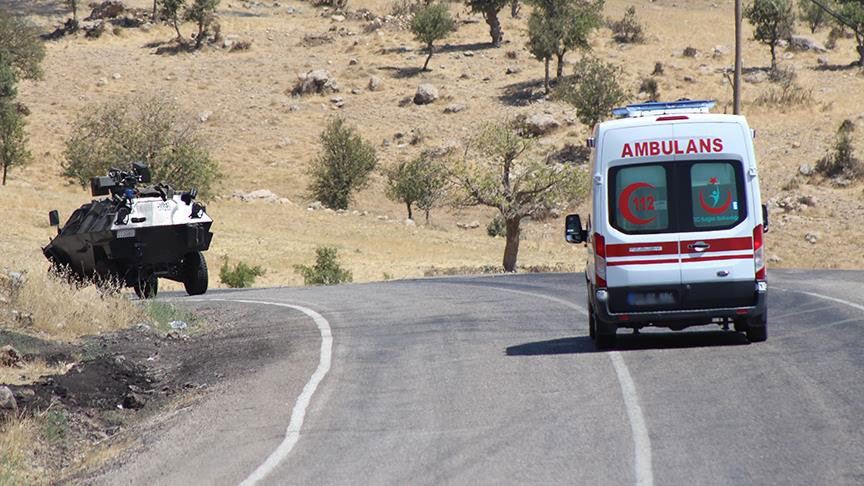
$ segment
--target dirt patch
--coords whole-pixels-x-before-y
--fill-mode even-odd
[[[30,363],[44,363],[66,372],[55,372],[24,384],[8,384],[22,413],[20,420],[29,421],[39,437],[35,444],[35,468],[43,470],[50,481],[62,481],[83,475],[138,444],[141,433],[132,431],[148,421],[198,399],[214,384],[237,375],[242,370],[256,369],[258,361],[267,357],[273,346],[265,342],[272,337],[255,338],[253,329],[242,324],[250,318],[246,312],[207,304],[199,307],[195,321],[183,330],[175,330],[156,323],[140,324],[133,328],[102,335],[86,337],[73,344],[51,341],[7,330],[0,330],[0,346],[11,345],[21,354],[24,368]],[[19,371],[9,369],[18,382]]]

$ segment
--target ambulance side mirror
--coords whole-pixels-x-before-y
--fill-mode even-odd
[[[763,233],[767,233],[769,230],[769,224],[768,209],[766,204],[762,204],[761,208],[762,210],[762,214],[763,224],[762,222],[763,229]]]
[[[581,217],[577,214],[571,214],[566,216],[565,229],[565,238],[567,242],[575,244],[584,242],[587,238],[587,231],[582,228]]]

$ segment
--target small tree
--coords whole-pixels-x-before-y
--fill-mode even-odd
[[[613,33],[613,37],[617,42],[624,43],[641,43],[644,39],[643,28],[636,15],[636,10],[634,6],[630,6],[625,12],[624,16],[621,20],[608,22]]]
[[[193,0],[192,5],[187,8],[185,12],[184,17],[187,21],[191,21],[196,23],[198,27],[198,31],[196,35],[196,41],[195,45],[196,49],[201,47],[207,35],[209,27],[215,18],[215,12],[220,0]]]
[[[424,154],[408,162],[403,162],[386,173],[388,181],[387,196],[392,200],[406,204],[409,219],[413,219],[412,205],[415,205],[425,212],[426,223],[429,222],[431,209],[441,203],[447,192],[448,182],[446,168],[441,164]]]
[[[321,135],[322,152],[309,168],[312,179],[310,190],[313,196],[329,208],[336,209],[347,209],[352,197],[352,192],[364,188],[370,174],[376,166],[377,158],[374,147],[364,141],[360,135],[342,119],[337,117],[331,120]]]
[[[110,167],[124,168],[137,161],[144,161],[150,165],[154,182],[166,182],[178,188],[196,187],[203,198],[208,197],[219,175],[218,166],[209,154],[204,140],[188,115],[184,116],[178,106],[159,97],[142,98],[138,97],[120,100],[85,108],[75,121],[64,151],[63,174],[84,186],[88,185],[91,177],[105,174]]]
[[[533,153],[531,140],[521,136],[511,127],[504,124],[491,124],[480,128],[478,135],[468,142],[464,160],[457,163],[452,172],[452,176],[462,193],[457,203],[466,206],[488,206],[498,210],[505,223],[506,239],[503,260],[503,269],[508,272],[515,271],[519,248],[521,222],[526,219],[546,215],[552,210],[560,206],[579,201],[585,194],[587,176],[583,170],[571,164],[547,164],[542,154]]]
[[[6,186],[7,172],[11,166],[22,166],[30,161],[31,155],[27,147],[27,137],[24,130],[25,122],[23,116],[18,111],[17,104],[9,98],[1,98],[0,103],[0,164],[3,168],[2,185]]]
[[[528,45],[529,51],[536,57],[544,61],[545,69],[544,85],[547,95],[549,91],[549,63],[553,55],[557,60],[556,76],[559,80],[563,76],[564,58],[565,54],[574,48],[591,49],[587,38],[593,30],[600,26],[602,20],[601,13],[605,0],[533,0],[535,8],[529,18],[528,27],[529,40]]]
[[[334,285],[345,283],[352,282],[353,276],[351,272],[341,267],[337,257],[337,249],[332,247],[318,247],[316,250],[316,261],[313,266],[299,265],[294,265],[294,270],[303,276],[305,285]]]
[[[619,80],[622,70],[614,65],[605,63],[598,59],[589,57],[582,60],[577,64],[573,78],[566,81],[557,89],[557,96],[575,107],[577,111],[577,116],[581,122],[591,127],[608,116],[613,108],[629,99],[629,96],[621,86]]]
[[[0,8],[0,62],[8,65],[17,79],[42,79],[41,63],[45,55],[45,48],[39,37],[41,32],[36,26],[23,17],[15,15],[4,9]]]
[[[72,11],[73,18],[73,22],[77,23],[77,11],[78,1],[76,0],[66,0],[66,4],[69,6]]]
[[[864,164],[855,155],[855,149],[853,140],[854,124],[851,120],[845,120],[840,126],[838,130],[832,147],[830,152],[817,162],[816,166],[816,170],[827,177],[844,177],[855,180],[864,177]]]
[[[795,15],[792,0],[753,0],[753,2],[745,7],[744,15],[755,28],[754,39],[770,47],[771,57],[771,68],[776,70],[776,48],[780,41],[789,38],[794,31]]]
[[[179,41],[184,39],[179,29],[180,14],[186,3],[186,0],[157,0],[161,12],[164,17],[171,20],[176,33],[178,42]]]
[[[799,17],[807,24],[812,34],[815,33],[820,27],[824,25],[830,20],[826,11],[821,7],[810,0],[798,0]],[[828,4],[833,3],[831,0],[823,0],[823,3]]]
[[[467,6],[472,13],[477,13],[482,14],[490,29],[491,42],[494,47],[500,47],[503,40],[503,32],[498,15],[502,9],[511,0],[465,0]]]
[[[410,28],[417,41],[421,42],[426,46],[428,53],[427,57],[423,66],[423,71],[427,70],[428,64],[433,54],[433,43],[446,37],[454,28],[454,22],[450,16],[447,4],[443,3],[437,3],[424,6],[421,10],[416,13],[411,22]]]
[[[838,0],[839,4],[839,14],[845,21],[846,26],[851,28],[854,32],[856,40],[856,49],[859,56],[859,65],[864,67],[864,0]]]

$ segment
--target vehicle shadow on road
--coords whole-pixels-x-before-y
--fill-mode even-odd
[[[745,345],[750,343],[743,334],[726,331],[702,331],[698,332],[664,333],[649,333],[636,335],[619,333],[615,349],[605,350],[598,349],[593,341],[587,336],[580,336],[525,343],[507,347],[505,353],[509,356],[534,356],[593,353],[611,351],[632,351],[654,349],[669,349],[715,347]]]

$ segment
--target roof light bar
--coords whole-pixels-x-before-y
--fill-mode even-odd
[[[626,117],[629,118],[647,116],[653,116],[674,113],[708,113],[711,108],[715,106],[716,100],[680,100],[672,102],[650,102],[626,105],[628,106],[613,109],[613,115],[620,118]]]

